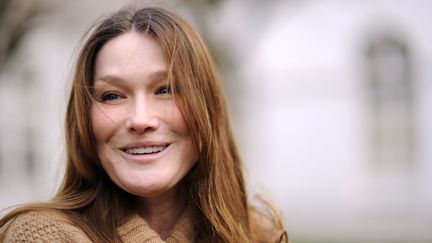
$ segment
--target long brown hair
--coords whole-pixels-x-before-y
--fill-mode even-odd
[[[97,149],[91,126],[90,108],[92,104],[92,90],[95,59],[102,46],[110,40],[128,31],[135,31],[149,34],[161,44],[168,65],[170,82],[179,107],[182,112],[199,152],[199,160],[184,180],[188,185],[191,203],[197,213],[201,235],[211,242],[257,242],[254,224],[250,222],[250,215],[241,162],[231,129],[221,84],[213,61],[209,52],[199,36],[184,20],[171,12],[157,7],[147,7],[143,8],[127,7],[100,21],[87,33],[87,37],[79,54],[73,76],[73,82],[66,114],[66,127],[67,159],[66,170],[63,182],[58,192],[50,202],[39,204],[33,204],[15,209],[0,220],[0,227],[4,226],[9,220],[26,211],[38,209],[60,210],[65,213],[71,222],[83,229],[93,241],[116,242],[121,241],[115,230],[133,210],[129,204],[134,197],[120,189],[111,181],[102,168],[97,157]]]

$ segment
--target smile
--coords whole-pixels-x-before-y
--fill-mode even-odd
[[[124,152],[132,155],[140,155],[153,154],[161,152],[167,148],[169,146],[167,145],[161,145],[159,146],[152,146],[138,147],[128,148],[122,149]]]

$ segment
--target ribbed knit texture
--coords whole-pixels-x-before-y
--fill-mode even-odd
[[[44,211],[32,211],[19,216],[11,223],[7,230],[4,242],[78,242],[87,243],[91,241],[83,231],[69,223],[65,217],[59,213]],[[152,229],[149,226],[145,220],[137,214],[132,216],[127,222],[118,228],[118,232],[124,243],[190,243],[195,242],[196,233],[193,226],[191,210],[186,210],[175,225],[170,235],[165,241],[161,240],[158,234]]]
[[[118,230],[120,236],[124,243],[144,242],[147,243],[173,243],[194,242],[195,235],[195,228],[191,219],[192,213],[190,210],[186,210],[175,225],[169,236],[165,241],[161,240],[158,234],[154,230],[150,228],[148,224],[143,218],[136,214],[126,223],[119,227]]]

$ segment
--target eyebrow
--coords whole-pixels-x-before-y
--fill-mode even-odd
[[[105,82],[114,84],[124,82],[125,79],[118,75],[114,74],[104,74],[94,78],[94,83],[97,81],[103,81]],[[168,72],[165,70],[162,70],[151,73],[148,78],[148,79],[150,82],[159,81],[168,77]]]

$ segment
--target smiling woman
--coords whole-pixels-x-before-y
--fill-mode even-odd
[[[91,115],[93,132],[99,147],[98,156],[103,167],[109,176],[121,189],[150,201],[165,193],[178,190],[176,186],[180,181],[190,170],[198,159],[198,151],[192,140],[188,128],[169,88],[167,76],[167,67],[160,44],[150,34],[131,31],[114,38],[105,44],[97,56],[95,65],[94,90],[95,100],[92,105]],[[181,200],[176,199],[174,206],[185,205],[186,197]],[[175,207],[169,207],[169,211]]]
[[[241,161],[233,138],[220,81],[210,55],[197,33],[178,16],[164,9],[153,7],[139,8],[127,7],[98,22],[89,33],[78,58],[66,116],[67,165],[63,183],[56,195],[50,202],[26,205],[15,209],[0,220],[0,237],[6,242],[39,241],[101,242],[287,242],[287,236],[276,212],[269,218],[251,206],[246,193]]]

